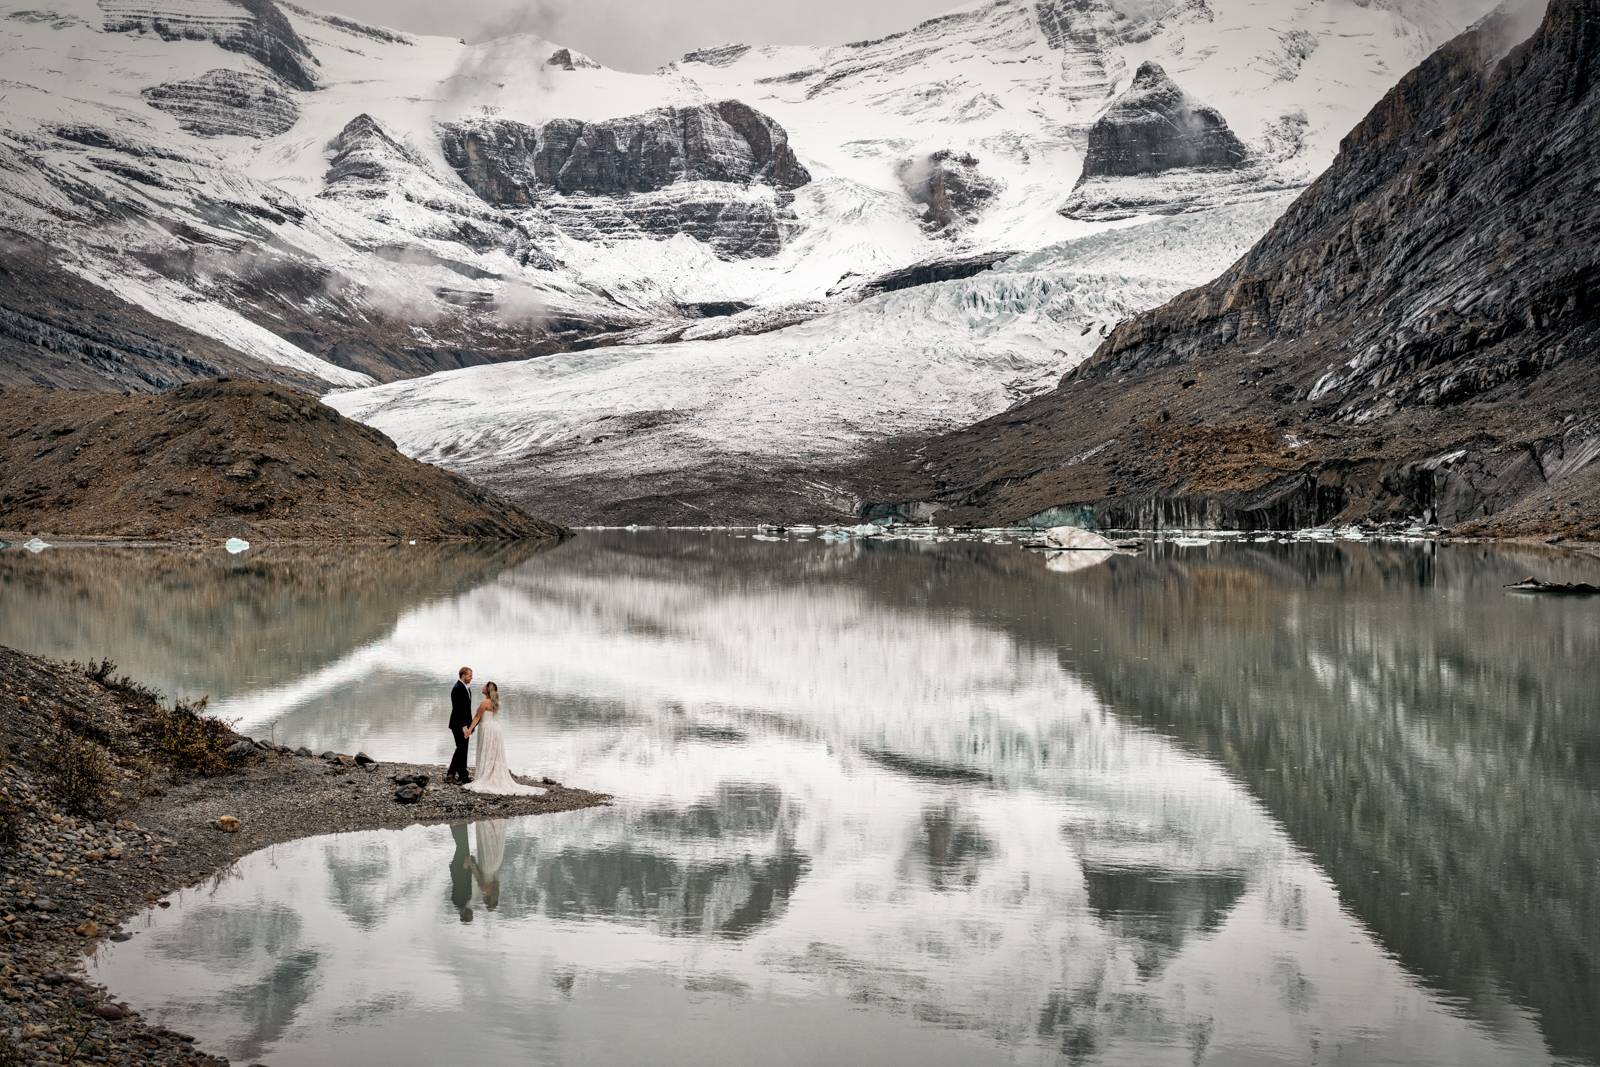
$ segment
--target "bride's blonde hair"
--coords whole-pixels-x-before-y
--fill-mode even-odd
[[[493,708],[498,711],[500,706],[498,685],[493,681],[488,681],[483,688],[484,697],[489,700]]]

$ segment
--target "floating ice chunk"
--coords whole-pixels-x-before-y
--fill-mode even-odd
[[[827,529],[821,535],[820,540],[830,543],[835,543],[844,542],[850,540],[850,535],[846,531],[838,529]]]
[[[857,536],[873,536],[883,533],[883,527],[874,524],[866,523],[847,528],[847,532]]]
[[[37,537],[34,537],[23,543],[22,547],[28,551],[36,554],[53,546]]]
[[[237,537],[230,537],[225,543],[225,548],[228,553],[233,554],[240,554],[250,549],[250,542]]]
[[[1109,551],[1115,548],[1113,543],[1099,534],[1078,527],[1062,526],[1046,530],[1044,534],[1044,542],[1053,549],[1071,551]]]
[[[759,533],[750,535],[750,539],[768,542],[780,542],[785,539],[782,537]]]
[[[1213,543],[1212,539],[1190,536],[1181,536],[1169,539],[1171,544],[1182,547],[1199,547],[1209,545]]]

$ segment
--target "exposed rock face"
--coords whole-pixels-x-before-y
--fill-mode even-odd
[[[574,237],[582,240],[663,239],[682,233],[701,241],[723,258],[749,258],[775,255],[799,224],[790,206],[789,197],[761,187],[745,187],[723,183],[694,182],[627,197],[564,197],[546,203],[549,220]]]
[[[1034,13],[1046,43],[1053,49],[1061,52],[1065,95],[1075,104],[1085,104],[1106,98],[1110,94],[1115,75],[1120,66],[1106,51],[1106,45],[1117,42],[1115,35],[1106,33],[1107,27],[1123,16],[1103,0],[1036,0]]]
[[[912,201],[924,209],[924,227],[933,232],[952,232],[976,221],[1000,187],[980,172],[978,160],[971,154],[940,150],[927,156],[902,162],[897,169],[897,175]]]
[[[1403,80],[1345,140],[1340,157],[1255,248],[1221,277],[1121,326],[1056,392],[930,446],[924,472],[877,488],[891,499],[938,500],[949,507],[943,518],[1021,519],[1053,507],[1076,506],[1096,525],[1278,527],[1360,519],[1429,521],[1493,533],[1504,515],[1512,532],[1600,536],[1600,381],[1600,212],[1593,185],[1600,158],[1600,0],[1554,0],[1533,38],[1511,49],[1531,28],[1501,12],[1438,51]]]
[[[568,48],[560,48],[553,52],[546,62],[546,66],[568,71],[572,71],[580,69],[599,69],[601,65],[583,54],[574,52]]]
[[[105,32],[154,33],[166,40],[210,40],[226,50],[251,56],[295,89],[309,90],[317,88],[316,59],[273,0],[99,0]]]
[[[425,165],[415,152],[397,140],[369,115],[363,113],[350,121],[328,147],[331,154],[330,164],[324,178],[325,193],[361,196],[381,195],[383,183],[405,168],[422,169]]]
[[[725,256],[769,255],[777,250],[792,219],[785,194],[811,180],[788,146],[786,131],[768,117],[735,100],[692,108],[668,108],[599,123],[560,119],[535,128],[505,119],[445,125],[442,132],[445,157],[482,200],[499,207],[545,206],[555,222],[582,237],[668,237],[684,232],[709,244]]]
[[[185,130],[205,136],[231,135],[264,138],[275,136],[292,128],[300,116],[299,107],[292,95],[283,91],[276,80],[267,76],[217,69],[193,79],[166,83],[145,89],[143,95],[150,106],[173,115]]]
[[[1146,62],[1139,69],[1131,86],[1090,129],[1083,178],[1154,175],[1181,167],[1235,167],[1245,162],[1248,152],[1218,111],[1189,97],[1156,63]]]
[[[514,222],[470,193],[437,177],[420,154],[365,112],[351,120],[327,146],[329,165],[324,177],[323,197],[356,201],[404,200],[428,209],[423,217],[433,228],[420,227],[415,235],[460,241],[474,247],[504,247],[509,251],[516,251],[524,235]],[[382,214],[384,204],[371,209]]]
[[[788,147],[786,132],[774,121],[738,101],[692,108],[665,108],[639,115],[595,123],[559,119],[536,128],[504,119],[444,127],[444,147],[446,158],[473,190],[489,202],[505,206],[526,206],[547,192],[614,196],[658,191],[682,181],[758,183],[789,191],[807,183],[811,177]]]
[[[993,268],[998,263],[1015,255],[1013,251],[995,251],[927,260],[876,276],[860,286],[861,294],[867,296],[971,277]]]
[[[1218,111],[1190,98],[1154,63],[1144,63],[1131,86],[1089,130],[1084,168],[1071,197],[1060,210],[1066,217],[1089,221],[1107,221],[1148,213],[1174,213],[1223,204],[1281,186],[1261,160],[1252,158]]]
[[[728,45],[702,49],[687,53],[682,60],[687,63],[702,63],[716,67],[728,66],[751,52],[752,46],[741,44]]]

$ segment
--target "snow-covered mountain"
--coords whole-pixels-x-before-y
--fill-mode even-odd
[[[1466,0],[988,0],[882,39],[824,48],[729,46],[698,51],[651,75],[616,72],[555,43],[524,34],[475,44],[398,33],[268,0],[0,0],[0,226],[45,242],[61,268],[152,314],[282,371],[348,389],[458,367],[569,352],[551,363],[488,370],[339,399],[414,451],[458,465],[514,468],[529,450],[576,447],[656,449],[638,428],[671,425],[700,444],[665,446],[692,467],[711,449],[761,456],[804,440],[819,448],[986,415],[1041,388],[1088,351],[1101,328],[1216,274],[1268,227],[1289,197],[1331,161],[1340,137],[1404,71],[1479,12]],[[1152,87],[1134,81],[1145,64],[1158,64],[1183,115],[1205,115],[1231,156],[1198,155],[1144,123],[1140,149],[1107,175],[1083,164],[1093,145],[1125,141]],[[493,440],[479,444],[479,417],[444,398],[487,393],[502,404]],[[999,272],[966,277],[1006,253],[1030,253]],[[924,291],[874,292],[939,276],[950,279]],[[44,313],[3,307],[0,323]]]

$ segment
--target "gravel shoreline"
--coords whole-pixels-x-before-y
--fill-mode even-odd
[[[85,976],[84,959],[106,940],[128,940],[123,925],[176,890],[203,883],[260,848],[310,836],[575,810],[605,804],[610,797],[544,780],[549,792],[540,797],[488,797],[443,782],[443,766],[358,762],[353,754],[319,754],[228,735],[226,770],[213,776],[183,773],[133,744],[153,693],[104,684],[82,669],[0,648],[0,736],[8,755],[0,771],[0,1067],[90,1063],[218,1066],[229,1061],[194,1048],[192,1037],[150,1024]],[[122,777],[111,791],[116,810],[84,814],[65,802],[48,747],[67,731],[102,742]],[[403,781],[420,775],[430,779],[413,802],[396,799]]]

